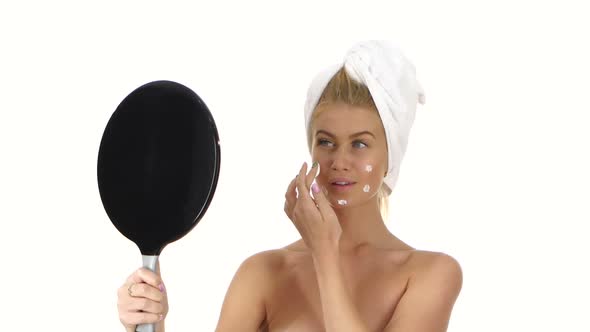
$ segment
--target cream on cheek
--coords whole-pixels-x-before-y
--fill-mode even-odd
[[[322,169],[326,169],[327,162],[321,160],[321,158],[314,158],[314,160],[318,160],[320,165],[320,173],[315,181],[319,184],[327,187],[332,184],[325,182],[328,180],[324,178],[323,174]],[[369,174],[373,172],[374,166],[373,168],[373,163],[364,162],[359,165],[353,167],[360,169]],[[371,185],[363,181],[359,183],[362,187],[361,187],[364,193],[371,193]],[[338,205],[343,206],[349,205],[350,201],[349,199],[337,199],[336,202]],[[328,199],[330,199],[329,190],[324,192]],[[373,181],[367,178],[368,182]],[[322,164],[325,167],[321,167]]]
[[[365,170],[367,173],[371,173],[373,170],[373,166],[370,164],[368,164],[365,166]],[[371,188],[369,184],[365,184],[363,188],[363,192],[368,193],[370,192],[370,188]]]

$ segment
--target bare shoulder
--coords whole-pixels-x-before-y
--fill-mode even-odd
[[[446,331],[450,317],[452,309],[462,287],[462,273],[461,266],[455,258],[445,253],[415,250],[413,249],[407,262],[409,276],[404,294],[397,304],[393,315],[383,331],[387,332],[400,331]]]
[[[272,249],[268,250],[265,250],[252,255],[250,257],[246,258],[243,264],[248,264],[253,269],[260,272],[261,276],[266,275],[271,276],[285,264],[285,257],[286,251],[282,249]]]
[[[267,296],[272,286],[273,276],[273,272],[277,265],[280,265],[280,256],[276,251],[270,250],[257,253],[248,257],[241,263],[234,276],[229,286],[222,306],[219,320],[215,332],[238,331],[258,331],[265,321],[266,315],[266,306]]]
[[[409,285],[418,286],[425,290],[435,290],[450,300],[454,301],[458,295],[462,287],[463,281],[463,273],[460,263],[453,257],[445,253],[419,250],[414,250],[410,256],[408,263],[411,272],[409,280]]]
[[[296,261],[297,251],[290,250],[285,247],[283,248],[271,249],[262,251],[254,254],[245,259],[241,266],[245,266],[256,279],[262,293],[266,299],[267,296],[272,289],[280,279],[278,276],[281,271],[287,269]]]
[[[408,263],[412,268],[416,275],[430,274],[457,278],[462,277],[462,269],[459,262],[454,257],[442,252],[438,252],[419,250],[413,250],[408,260]]]

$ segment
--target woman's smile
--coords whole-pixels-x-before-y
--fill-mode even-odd
[[[342,183],[339,182],[335,183],[331,183],[331,185],[330,186],[332,190],[337,192],[340,193],[344,193],[350,191],[355,184],[356,186],[356,183],[340,184]]]

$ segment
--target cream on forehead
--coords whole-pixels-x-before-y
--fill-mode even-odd
[[[373,168],[372,165],[366,165],[365,170],[368,172],[372,172]]]

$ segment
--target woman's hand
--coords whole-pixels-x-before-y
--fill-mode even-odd
[[[118,305],[119,319],[124,326],[127,332],[134,332],[137,325],[148,323],[156,323],[156,331],[163,331],[164,320],[168,312],[168,300],[164,285],[159,272],[159,261],[155,273],[145,268],[141,268],[137,270],[128,277],[126,281],[118,290]]]
[[[325,250],[330,250],[338,247],[342,230],[336,215],[324,193],[315,182],[312,188],[315,199],[309,194],[310,186],[318,173],[319,166],[316,162],[308,174],[307,171],[307,163],[304,163],[297,177],[290,183],[285,196],[286,200],[284,210],[299,232],[307,246],[311,249],[313,255]]]

